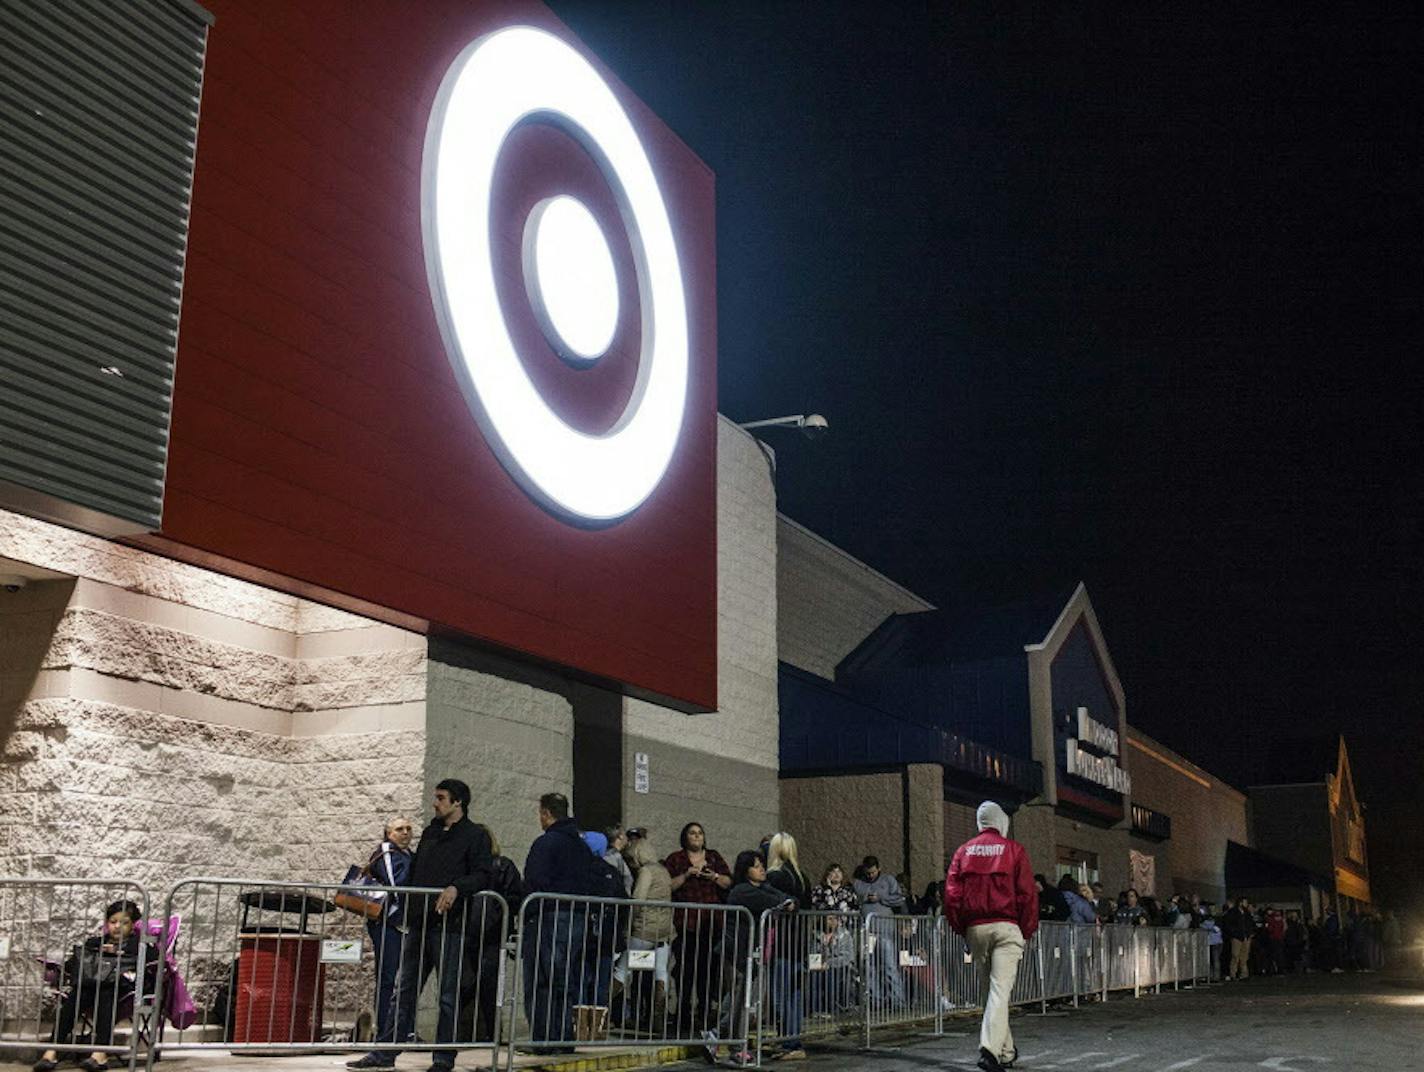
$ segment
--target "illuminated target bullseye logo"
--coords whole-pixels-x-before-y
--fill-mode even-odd
[[[647,154],[614,94],[590,64],[571,47],[547,32],[519,26],[482,37],[466,49],[447,71],[431,114],[424,151],[423,224],[427,271],[447,353],[460,379],[473,394],[472,408],[506,467],[535,498],[564,515],[587,523],[613,522],[634,510],[656,489],[671,459],[683,420],[689,373],[689,344],[682,274],[669,217]],[[596,160],[620,208],[636,267],[642,339],[636,382],[623,412],[606,433],[594,436],[571,427],[549,406],[528,375],[515,347],[497,294],[489,214],[497,158],[505,140],[520,121],[533,116],[552,120],[580,142]],[[589,210],[573,197],[557,196],[539,203],[524,226],[524,278],[539,324],[563,359],[576,366],[596,362],[612,342],[618,319],[616,274],[606,240]]]

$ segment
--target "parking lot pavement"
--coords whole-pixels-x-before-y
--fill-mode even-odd
[[[1198,990],[1119,998],[1039,1015],[1036,1009],[1013,1016],[1011,1025],[1021,1055],[1015,1071],[1204,1072],[1268,1069],[1277,1072],[1424,1072],[1424,987],[1393,985],[1378,975],[1313,975],[1263,978]],[[804,1064],[845,1072],[924,1072],[929,1069],[974,1071],[978,1053],[977,1021],[955,1019],[946,1023],[946,1037],[882,1045],[868,1052],[811,1048],[811,1059]]]

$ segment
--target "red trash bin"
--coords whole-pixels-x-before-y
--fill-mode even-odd
[[[250,933],[240,935],[236,1001],[232,1042],[240,1043],[318,1042],[321,1036],[324,996],[324,966],[320,961],[321,942],[317,936],[295,933]]]

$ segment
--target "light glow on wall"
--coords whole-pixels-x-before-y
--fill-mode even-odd
[[[670,220],[652,167],[632,125],[608,85],[576,50],[550,33],[517,26],[482,37],[465,49],[446,73],[430,117],[425,146],[422,207],[427,272],[447,353],[470,398],[472,408],[506,467],[535,498],[567,517],[591,523],[615,521],[637,508],[656,489],[672,457],[682,425],[688,385],[689,341],[683,278]],[[557,123],[592,153],[619,203],[637,271],[642,330],[637,380],[625,409],[609,431],[593,436],[570,427],[538,392],[516,352],[496,291],[489,216],[496,161],[506,137],[521,120],[533,116]],[[563,339],[564,323],[553,322]]]

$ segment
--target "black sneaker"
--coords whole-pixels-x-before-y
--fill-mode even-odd
[[[977,1067],[985,1072],[1003,1072],[1004,1067],[995,1055],[990,1052],[987,1048],[981,1047],[979,1057],[977,1063]]]
[[[389,1069],[394,1068],[394,1056],[389,1059],[381,1055],[373,1053],[369,1053],[359,1058],[346,1063],[346,1068],[357,1070],[382,1069]]]

